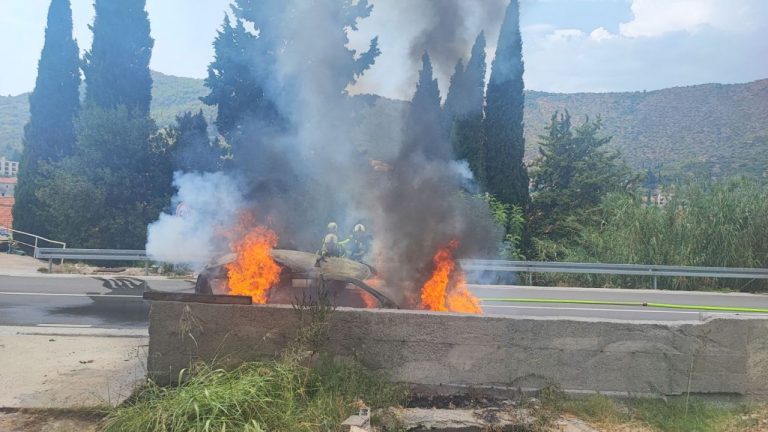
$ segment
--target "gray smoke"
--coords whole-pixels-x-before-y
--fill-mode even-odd
[[[471,48],[476,36],[481,30],[498,29],[504,16],[504,11],[510,0],[415,0],[402,5],[397,9],[402,13],[417,13],[427,19],[426,25],[411,43],[410,50],[411,68],[416,71],[421,55],[425,52],[430,52],[438,77],[442,80],[447,80],[450,76],[457,61],[461,58],[467,60]]]
[[[255,55],[251,66],[255,75],[262,76],[263,89],[279,114],[280,121],[266,122],[261,118],[248,118],[240,124],[235,150],[234,178],[243,179],[239,184],[212,184],[222,178],[193,177],[194,181],[210,182],[215,191],[177,181],[179,201],[193,200],[199,215],[195,222],[206,226],[205,233],[213,232],[218,224],[234,221],[239,205],[244,205],[262,222],[278,232],[281,247],[313,252],[319,248],[327,222],[338,222],[342,236],[350,232],[354,224],[363,222],[371,229],[374,240],[374,262],[391,287],[396,287],[399,300],[415,306],[417,290],[428,275],[433,254],[454,239],[461,240],[461,256],[480,256],[492,250],[498,235],[486,205],[459,192],[467,171],[451,157],[450,146],[439,129],[439,116],[411,108],[403,110],[403,115],[387,117],[393,124],[379,125],[371,117],[377,108],[377,97],[350,97],[345,91],[365,70],[367,55],[347,49],[347,32],[353,32],[356,24],[339,11],[340,0],[267,0],[258,3],[260,15],[271,18],[262,28],[256,21],[258,35],[276,46],[274,63]],[[150,243],[157,256],[173,255],[174,242],[192,229],[177,217],[165,215],[150,230]],[[370,137],[383,127],[392,132],[386,148],[375,148]],[[233,202],[224,207],[214,199],[191,198],[189,194],[233,194]],[[457,53],[465,43],[462,55],[468,55],[469,46],[463,41],[450,49]],[[452,1],[444,3],[460,10],[464,2]],[[426,150],[437,147],[446,150],[441,154]],[[209,250],[221,250],[208,242]],[[427,45],[438,44],[431,36]],[[431,130],[421,131],[420,125]]]

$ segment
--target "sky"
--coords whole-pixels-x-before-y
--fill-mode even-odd
[[[521,0],[521,28],[523,37],[526,87],[535,90],[558,92],[591,92],[647,90],[712,82],[727,83],[747,82],[768,77],[768,0]],[[359,31],[350,34],[350,47],[363,50],[372,36],[378,35],[382,52],[373,68],[351,90],[404,99],[413,93],[420,52],[428,48],[432,53],[443,95],[453,66],[458,57],[466,56],[477,33],[484,29],[488,38],[489,63],[492,58],[506,0],[372,0],[374,11],[370,18],[361,21]],[[231,0],[146,0],[155,44],[151,65],[152,69],[171,75],[202,78],[213,55],[211,44]],[[14,95],[32,90],[43,39],[48,0],[0,0],[0,56],[4,64],[0,71],[0,95]],[[93,19],[92,0],[72,0],[75,36],[82,50],[90,46],[91,36],[87,26]]]

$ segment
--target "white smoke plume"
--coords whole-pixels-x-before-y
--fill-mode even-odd
[[[245,207],[240,184],[230,176],[221,172],[213,173],[189,173],[175,172],[173,185],[179,190],[172,200],[173,214],[161,214],[159,220],[149,225],[148,230],[147,253],[154,260],[168,263],[189,265],[196,269],[200,269],[214,258],[228,251],[226,243],[222,244],[222,236],[218,230],[225,229],[231,226],[238,214]]]

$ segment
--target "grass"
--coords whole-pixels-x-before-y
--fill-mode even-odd
[[[684,397],[661,399],[643,398],[620,402],[601,395],[596,395],[585,398],[568,398],[561,402],[562,411],[592,423],[608,431],[613,430],[673,432],[740,432],[749,430],[754,420],[747,420],[749,407],[718,404],[705,400],[692,398],[687,405]]]
[[[404,388],[390,384],[382,377],[368,371],[357,362],[335,360],[321,353],[334,309],[328,301],[324,281],[320,280],[320,298],[311,301],[306,298],[298,299],[294,307],[301,324],[294,339],[277,360],[245,363],[233,370],[227,371],[208,364],[202,364],[181,372],[176,387],[162,387],[150,382],[125,405],[112,411],[104,421],[104,432],[169,432],[174,431],[197,432],[219,431],[254,432],[307,432],[339,430],[341,423],[363,403],[371,409],[402,405],[408,395]],[[179,322],[180,334],[193,332],[192,327],[201,325],[191,313]]]
[[[150,383],[135,398],[130,405],[116,409],[106,418],[104,430],[108,432],[169,431],[280,431],[301,432],[337,430],[344,419],[355,412],[355,404],[361,401],[373,408],[398,405],[405,399],[403,390],[368,372],[356,363],[334,361],[320,356],[310,368],[291,358],[268,362],[247,363],[231,372],[202,366],[188,376],[182,385],[165,388]]]
[[[571,222],[578,228],[570,239],[561,240],[537,237],[534,241],[539,258],[577,262],[680,265],[685,266],[764,268],[768,262],[768,186],[764,180],[742,178],[719,182],[680,184],[670,190],[671,197],[667,206],[643,206],[638,198],[620,194],[608,194],[597,208],[590,210],[582,221]],[[690,277],[658,277],[658,288],[674,290],[768,292],[768,282],[760,280]],[[653,287],[653,279],[647,276],[589,275],[547,274],[535,276],[539,284],[579,286],[639,288]]]

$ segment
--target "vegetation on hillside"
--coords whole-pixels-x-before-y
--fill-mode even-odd
[[[205,118],[210,124],[215,117],[215,108],[206,105],[199,99],[207,94],[202,80],[172,76],[153,71],[151,75],[153,81],[152,92],[151,115],[160,127],[172,124],[175,120],[176,116],[188,112],[196,113],[202,110]]]
[[[186,112],[196,113],[202,110],[206,119],[210,124],[215,117],[215,108],[204,104],[198,99],[208,94],[201,79],[177,77],[152,71],[151,76],[153,81],[152,92],[151,115],[160,127],[171,125],[177,116]],[[18,160],[21,156],[23,129],[24,124],[29,120],[29,92],[15,96],[0,96],[0,156],[4,155],[14,160]]]
[[[743,84],[709,84],[645,92],[560,94],[531,91],[525,93],[525,118],[526,159],[531,162],[538,153],[538,136],[543,133],[553,113],[568,110],[575,118],[602,116],[606,135],[614,137],[608,147],[620,151],[630,165],[638,168],[646,164],[662,163],[662,173],[667,181],[683,180],[695,176],[699,178],[714,176],[721,178],[741,174],[764,175],[768,164],[768,85],[767,79]],[[176,77],[153,72],[152,116],[160,126],[171,124],[176,116],[186,111],[196,112],[202,109],[209,123],[214,123],[216,108],[204,105],[198,98],[206,95],[207,91],[200,79]],[[0,96],[0,155],[20,157],[23,126],[28,119],[28,93],[16,96]],[[392,123],[388,119],[401,117],[404,102],[370,95],[380,105],[373,119],[360,115],[365,122]],[[391,135],[393,131],[383,128],[385,134]],[[385,151],[379,145],[369,147]]]
[[[13,160],[18,161],[21,156],[24,125],[29,120],[29,93],[16,96],[0,96],[0,156],[5,156]]]
[[[768,165],[768,79],[742,84],[710,84],[673,88],[647,92],[558,94],[530,91],[526,95],[526,125],[527,159],[534,159],[537,153],[537,136],[542,134],[552,112],[568,110],[574,117],[599,115],[603,119],[606,134],[613,137],[610,148],[620,150],[630,165],[637,167],[650,163],[664,165],[662,172],[672,181],[693,176],[723,178],[746,173],[763,176]]]

